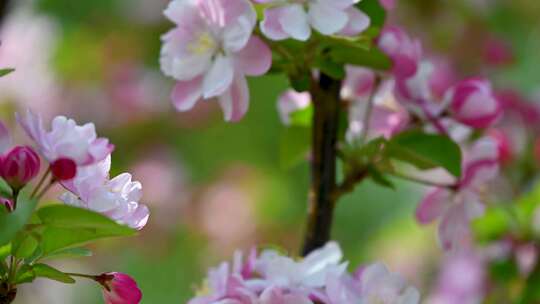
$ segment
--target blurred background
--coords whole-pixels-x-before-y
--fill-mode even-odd
[[[308,168],[306,163],[285,169],[280,164],[279,148],[283,130],[276,108],[276,97],[288,87],[285,77],[271,75],[251,80],[251,105],[247,116],[238,124],[223,123],[220,109],[214,103],[200,104],[190,113],[176,113],[169,101],[169,93],[174,83],[160,74],[158,63],[161,35],[173,26],[161,16],[169,0],[102,0],[84,1],[62,0],[10,1],[2,12],[0,32],[0,67],[13,67],[17,71],[0,80],[0,117],[15,129],[14,112],[30,108],[44,116],[47,121],[57,115],[71,116],[79,122],[94,122],[100,135],[110,138],[116,147],[113,157],[113,174],[130,171],[143,185],[144,201],[151,209],[150,221],[138,237],[102,242],[91,248],[95,255],[89,259],[59,262],[57,266],[67,271],[93,273],[116,271],[128,273],[137,280],[144,294],[143,303],[183,303],[191,297],[208,267],[230,257],[235,249],[247,249],[254,245],[276,244],[296,254],[300,246],[306,211]],[[389,23],[403,25],[414,36],[421,37],[427,52],[459,76],[484,75],[493,80],[500,91],[516,94],[529,101],[540,100],[540,2],[527,0],[409,0],[399,2],[389,18]],[[414,210],[424,190],[408,183],[397,183],[396,191],[386,190],[367,182],[339,203],[333,237],[342,244],[347,259],[354,265],[381,260],[416,284],[420,290],[430,290],[439,257],[434,227],[418,227],[413,218]],[[91,282],[79,281],[74,287],[37,279],[36,284],[23,286],[15,303],[72,303],[85,304],[102,303],[100,289]]]

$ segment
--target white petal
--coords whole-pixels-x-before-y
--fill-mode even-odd
[[[284,31],[288,34],[295,39],[299,40],[304,41],[308,40],[311,34],[311,30],[308,21],[308,17],[301,4],[292,4],[285,9],[281,15],[280,22]]]
[[[330,5],[322,3],[314,3],[309,6],[309,21],[312,26],[318,31],[323,34],[328,35],[334,34],[338,32],[343,29],[346,25],[349,19],[348,14],[344,11]]]
[[[234,74],[234,69],[233,60],[229,57],[219,55],[214,61],[212,66],[205,76],[203,80],[203,98],[207,99],[218,96],[225,92],[230,86],[233,80]]]

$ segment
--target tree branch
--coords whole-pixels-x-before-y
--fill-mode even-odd
[[[309,198],[308,223],[302,252],[303,256],[329,242],[335,203],[336,175],[336,167],[337,155],[336,146],[338,134],[340,107],[340,96],[341,82],[321,73],[318,81],[312,79],[310,91],[314,107],[312,131],[312,137],[311,184]]]

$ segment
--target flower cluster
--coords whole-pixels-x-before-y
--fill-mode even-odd
[[[399,274],[391,273],[381,262],[361,267],[352,274],[347,273],[348,262],[342,262],[342,251],[336,243],[330,242],[323,247],[312,252],[303,259],[298,260],[285,256],[274,250],[265,250],[258,254],[254,249],[244,261],[241,253],[237,252],[232,264],[225,262],[218,267],[210,270],[208,274],[207,283],[200,294],[189,302],[189,304],[237,303],[247,304],[252,303],[277,304],[310,304],[314,303],[335,304],[375,303],[400,304],[412,304],[419,303],[420,293],[413,287],[408,286],[403,278]]]
[[[145,226],[149,216],[148,206],[138,203],[142,196],[142,187],[140,183],[132,181],[130,173],[123,173],[112,179],[109,178],[109,174],[111,162],[111,153],[114,147],[106,138],[97,138],[94,124],[90,123],[80,126],[73,120],[60,115],[53,119],[51,131],[45,131],[41,117],[27,110],[26,116],[17,115],[17,119],[26,132],[36,143],[40,152],[49,163],[54,180],[60,181],[64,187],[70,191],[61,195],[61,200],[67,204],[99,212],[122,224],[127,225],[135,229],[141,229]],[[37,168],[19,176],[8,180],[22,180],[32,173],[37,175]],[[16,149],[17,154],[31,155],[32,150],[24,149]],[[9,159],[12,151],[5,159],[10,161],[13,168],[18,164],[12,155]],[[31,157],[19,156],[19,159],[35,159]],[[9,173],[16,173],[15,169],[8,168]],[[36,154],[37,165],[39,168],[39,159]]]

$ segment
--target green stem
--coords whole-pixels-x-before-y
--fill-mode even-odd
[[[38,192],[42,186],[46,179],[49,175],[51,171],[50,165],[47,170],[43,175],[34,189],[30,196],[30,198],[33,198]]]

